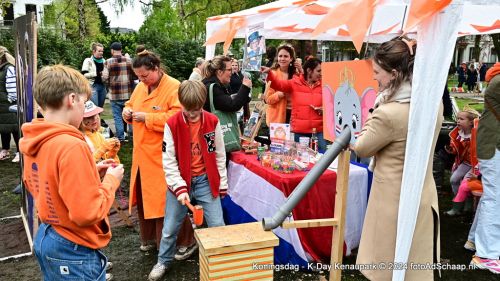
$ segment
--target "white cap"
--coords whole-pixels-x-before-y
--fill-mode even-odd
[[[89,117],[93,116],[102,112],[103,110],[102,108],[97,106],[90,100],[85,103],[85,108],[83,117]]]

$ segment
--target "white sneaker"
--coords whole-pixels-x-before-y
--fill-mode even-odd
[[[197,243],[194,243],[192,246],[188,247],[182,246],[178,248],[176,253],[175,254],[174,258],[177,260],[185,260],[189,258],[194,252],[198,247]]]
[[[12,161],[14,163],[16,163],[20,161],[20,158],[19,153],[18,151]]]
[[[106,281],[110,281],[113,280],[113,275],[109,273],[106,273],[105,278]]]
[[[113,268],[113,263],[111,262],[107,262],[106,266],[105,267],[105,271],[107,271]]]
[[[150,244],[148,245],[141,245],[140,248],[141,251],[146,252],[151,250],[155,248],[157,246]]]
[[[159,280],[163,277],[166,272],[168,268],[167,266],[161,263],[156,263],[158,264],[155,264],[148,277],[148,281],[155,281]]]

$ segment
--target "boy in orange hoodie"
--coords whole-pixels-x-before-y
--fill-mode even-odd
[[[95,164],[93,157],[83,135],[78,129],[83,117],[85,103],[91,95],[91,90],[87,80],[76,70],[60,65],[44,67],[37,75],[33,91],[35,100],[41,108],[45,119],[36,119],[22,126],[23,137],[20,141],[20,149],[24,157],[24,183],[34,199],[41,223],[34,239],[34,251],[40,265],[44,280],[97,280],[102,281],[106,279],[105,268],[108,259],[99,249],[107,245],[112,237],[107,214],[114,200],[114,195],[123,177],[123,166],[114,164],[113,160],[108,160]]]

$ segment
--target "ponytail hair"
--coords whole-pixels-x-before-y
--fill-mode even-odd
[[[231,58],[227,56],[220,55],[206,61],[203,65],[202,72],[203,79],[212,77],[216,76],[217,69],[218,70],[226,71],[225,70],[225,62],[231,62]]]
[[[413,68],[417,45],[415,40],[412,40],[405,36],[399,36],[381,44],[376,50],[373,59],[374,62],[383,69],[388,72],[392,72],[392,70],[396,70],[396,78],[390,82],[389,88],[389,99],[397,91],[403,82],[407,82],[412,83]]]

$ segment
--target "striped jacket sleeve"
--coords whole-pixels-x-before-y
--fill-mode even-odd
[[[11,103],[17,101],[16,79],[15,67],[13,66],[9,66],[7,67],[6,80],[6,88],[8,96],[8,101]]]
[[[187,185],[181,176],[176,155],[172,133],[168,125],[169,124],[165,124],[164,132],[164,136],[162,146],[162,162],[166,180],[169,189],[174,192],[176,197],[183,193],[187,193]]]
[[[227,177],[226,160],[226,154],[222,131],[219,120],[218,122],[215,131],[216,158],[217,167],[219,172],[220,178],[220,184],[219,191],[222,193],[227,193],[228,185]]]

